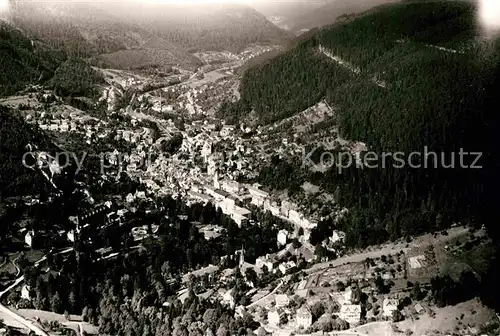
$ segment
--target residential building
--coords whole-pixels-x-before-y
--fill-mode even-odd
[[[198,202],[203,202],[201,203],[205,204],[209,202],[213,200],[212,199],[210,196],[191,190],[187,193],[189,197]]]
[[[285,246],[287,242],[287,239],[289,235],[288,231],[284,230],[280,230],[277,237],[278,245],[281,246]]]
[[[27,232],[25,236],[25,242],[28,246],[32,247],[33,243],[33,240],[35,236],[35,234],[33,230],[31,230]]]
[[[252,197],[252,199],[251,203],[257,206],[262,207],[264,206],[264,202],[269,198],[269,193],[259,189],[261,185],[255,184],[251,186],[248,186],[247,188],[249,192]]]
[[[233,125],[226,125],[224,126],[223,126],[220,132],[220,136],[225,138],[232,134],[236,129],[237,128]]]
[[[361,315],[361,305],[345,304],[341,306],[339,317],[344,320],[348,322],[350,325],[354,325],[358,323],[359,323]]]
[[[221,189],[229,193],[235,194],[239,195],[242,190],[241,184],[236,181],[226,179],[222,181]]]
[[[289,305],[290,302],[288,296],[285,294],[279,294],[275,296],[275,301],[277,309],[278,308],[283,308]]]
[[[414,307],[415,310],[417,314],[423,314],[421,313],[425,312],[425,308],[419,303],[417,303]]]
[[[306,329],[310,327],[312,324],[312,314],[307,306],[303,306],[297,310],[296,315],[296,328],[302,328]]]
[[[130,192],[126,197],[126,201],[127,203],[131,203],[134,202],[135,199],[134,194],[133,196]]]
[[[389,298],[385,298],[383,301],[383,316],[386,317],[391,317],[394,311],[398,309],[398,301],[397,299]]]
[[[75,242],[75,230],[71,230],[67,232],[67,237],[68,241],[73,242]]]
[[[346,304],[350,304],[353,303],[354,294],[352,289],[353,288],[349,287],[345,290],[344,297],[344,301]]]
[[[265,211],[269,211],[275,216],[279,216],[280,214],[280,208],[276,202],[270,202],[269,200],[265,200],[267,201],[264,201],[264,209]]]
[[[252,212],[247,209],[241,207],[235,206],[234,207],[232,211],[231,216],[231,217],[238,225],[240,227],[248,222],[248,217],[251,213]]]
[[[213,144],[210,142],[206,142],[203,146],[202,151],[201,149],[201,154],[203,158],[205,163],[209,162],[208,161],[209,156],[213,153]]]
[[[296,207],[296,205],[290,202],[285,200],[286,201],[283,201],[282,200],[280,212],[281,210],[281,215],[288,218],[290,210],[295,209]]]
[[[285,322],[285,312],[280,308],[272,308],[268,313],[268,320],[269,324],[274,326],[278,326]]]
[[[240,317],[242,318],[244,316],[245,312],[246,311],[245,306],[239,305],[241,306],[236,307],[235,312],[235,318]]]
[[[331,243],[333,244],[339,242],[343,242],[345,239],[346,235],[344,232],[336,230],[334,230],[333,233],[332,237],[329,238],[330,242]]]
[[[306,262],[310,262],[314,260],[315,256],[314,254],[314,250],[309,247],[305,245],[303,245],[296,251],[296,255],[298,255],[302,257]]]

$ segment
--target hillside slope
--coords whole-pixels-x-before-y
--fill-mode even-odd
[[[122,50],[111,53],[106,53],[98,55],[92,58],[91,62],[102,67],[132,70],[151,68],[165,68],[174,65],[181,65],[187,68],[195,68],[203,63],[194,56],[186,52],[186,50],[179,46],[169,42],[159,37],[152,37],[136,48]]]
[[[299,185],[306,180],[323,187],[325,191],[337,195],[337,201],[351,210],[349,218],[340,226],[346,231],[348,245],[359,246],[445,228],[456,222],[490,225],[495,235],[499,180],[497,176],[500,121],[497,109],[500,86],[500,40],[484,40],[478,33],[475,6],[469,2],[428,2],[396,4],[377,9],[348,22],[340,23],[318,32],[291,50],[271,61],[247,71],[240,86],[241,99],[237,104],[226,106],[223,113],[234,122],[243,120],[250,115],[258,117],[260,124],[268,124],[294,115],[325,98],[335,110],[341,134],[344,138],[363,141],[381,158],[383,153],[400,153],[408,161],[411,153],[416,152],[412,166],[389,159],[372,169],[358,169],[355,165],[341,171],[333,169],[324,174],[300,171],[300,163],[282,169],[274,167],[262,183],[273,187],[290,178],[290,171],[296,171],[292,178]],[[476,156],[465,157],[462,164],[458,155],[459,151],[483,153],[477,165],[483,169],[469,169]],[[425,170],[425,150],[437,153],[429,159]]]
[[[61,49],[70,54],[81,57],[104,53],[108,53],[138,46],[146,40],[151,37],[151,33],[141,28],[125,22],[91,2],[82,2],[35,0],[37,1],[12,1],[11,11],[12,23],[24,31],[28,36],[45,42],[56,48]]]
[[[164,65],[168,66],[179,64],[189,66],[199,66],[199,60],[192,56],[193,52],[200,50],[225,50],[237,52],[254,43],[284,43],[292,36],[271,23],[262,15],[250,7],[233,5],[219,6],[196,5],[181,6],[168,4],[129,2],[121,4],[98,2],[77,2],[67,1],[55,2],[47,0],[14,1],[11,11],[12,22],[32,38],[43,41],[74,56],[81,57],[93,57],[104,55],[99,60],[112,66],[125,64],[125,68],[130,68],[131,58],[138,57],[142,64]],[[150,46],[150,40],[155,40],[154,46]]]
[[[93,69],[83,60],[73,57],[68,58],[66,54],[42,43],[28,39],[22,32],[8,24],[0,23],[0,97],[16,93],[29,85],[39,84],[48,89],[54,89],[58,95],[63,97],[70,96],[92,96],[95,92],[96,84],[104,82],[101,74]]]

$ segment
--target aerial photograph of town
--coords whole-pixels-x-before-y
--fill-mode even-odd
[[[500,336],[500,39],[500,0],[0,0],[0,335],[74,336],[95,335],[117,336],[320,336]]]

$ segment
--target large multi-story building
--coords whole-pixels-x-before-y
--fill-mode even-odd
[[[260,186],[255,184],[251,186],[248,186],[247,188],[249,192],[252,197],[252,199],[251,203],[257,206],[262,207],[263,207],[265,202],[269,197],[269,193],[266,192],[262,190],[260,190]]]
[[[359,323],[361,315],[361,306],[359,305],[349,304],[345,304],[341,306],[340,315],[339,313],[340,318],[346,321],[351,325],[354,325]]]
[[[398,309],[398,300],[393,298],[385,298],[383,302],[383,316],[386,317],[392,317],[393,312]]]
[[[297,329],[302,328],[306,329],[310,327],[312,324],[312,314],[307,306],[303,306],[297,310],[296,315],[296,327]]]

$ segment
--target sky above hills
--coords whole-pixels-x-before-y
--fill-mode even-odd
[[[478,14],[479,20],[483,28],[488,32],[495,32],[500,30],[500,0],[481,0],[480,2]]]

